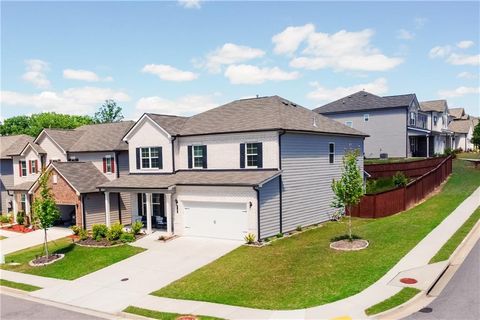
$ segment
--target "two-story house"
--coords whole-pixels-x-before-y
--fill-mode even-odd
[[[109,205],[111,197],[119,193],[130,193],[137,202],[131,206],[132,220],[145,221],[148,233],[157,228],[173,234],[231,239],[241,239],[250,232],[260,239],[292,230],[299,226],[305,226],[329,220],[334,210],[331,206],[333,195],[331,188],[331,179],[340,177],[342,169],[342,158],[346,151],[357,149],[363,156],[364,133],[327,118],[292,102],[277,96],[272,96],[234,101],[188,118],[154,114],[144,114],[126,134],[123,139],[128,144],[129,158],[129,174],[99,185],[105,196],[105,221],[110,221],[111,209]],[[360,155],[358,162],[363,171],[363,160]]]
[[[365,91],[360,91],[314,109],[316,112],[369,135],[365,142],[365,158],[394,157],[427,156],[432,155],[428,150],[430,130],[428,126],[428,114],[422,111],[415,94],[409,94],[381,97]]]
[[[430,138],[429,151],[430,155],[437,154],[443,154],[446,148],[452,148],[453,144],[453,134],[451,130],[449,130],[448,126],[451,120],[449,114],[448,105],[446,100],[432,100],[430,101],[424,101],[420,103],[420,110],[428,115],[428,120],[430,132]]]
[[[466,114],[464,108],[452,108],[448,110],[452,120],[448,125],[448,129],[453,133],[453,149],[460,149],[466,151],[470,151],[475,149],[475,147],[471,141],[473,137],[473,131],[475,127],[479,122],[479,118],[474,117]]]
[[[9,155],[20,152],[25,144],[34,141],[32,137],[25,135],[13,135],[11,136],[0,136],[0,213],[5,214],[13,211],[13,193],[9,193],[7,190],[14,185],[14,170],[12,157]]]
[[[10,154],[13,161],[13,185],[7,189],[14,194],[13,210],[14,215],[21,210],[30,216],[32,200],[39,194],[38,179],[43,169],[50,174],[48,183],[60,211],[62,224],[67,225],[75,224],[89,228],[96,223],[105,223],[105,208],[104,195],[95,187],[99,184],[119,178],[122,173],[128,174],[128,146],[122,139],[123,135],[133,126],[133,121],[117,123],[86,125],[71,130],[53,129],[44,129],[33,141],[26,144],[18,152]],[[130,222],[129,211],[131,200],[129,194],[118,194],[111,198],[112,222],[126,220]]]

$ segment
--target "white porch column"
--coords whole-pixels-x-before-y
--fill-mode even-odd
[[[30,216],[30,195],[27,193],[26,192],[25,199],[25,214],[26,216]]]
[[[426,136],[427,146],[427,152],[426,155],[427,153],[427,158],[430,157],[429,152],[429,135]]]
[[[13,209],[13,222],[16,223],[16,219],[18,211],[17,196],[18,195],[14,192],[12,201]]]
[[[165,204],[166,216],[167,222],[166,220],[167,226],[167,233],[170,234],[172,233],[172,212],[171,199],[171,195],[170,193],[166,193],[165,196]]]
[[[109,227],[110,227],[110,192],[105,191],[105,212],[106,226]]]
[[[147,218],[146,216],[147,222],[147,232],[148,234],[152,233],[152,215],[153,217],[152,210],[152,193],[146,193],[146,205],[147,213],[146,211]]]

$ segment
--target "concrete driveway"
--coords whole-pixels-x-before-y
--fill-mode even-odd
[[[5,239],[0,241],[0,250],[1,254],[5,255],[13,252],[35,246],[43,243],[44,239],[44,230],[37,230],[27,233],[21,233],[3,230],[0,229],[0,235],[8,237]],[[72,234],[71,230],[67,228],[57,227],[51,227],[47,232],[48,241],[56,240],[67,236]]]
[[[129,305],[133,305],[146,295],[184,276],[222,256],[241,245],[240,241],[235,241],[201,238],[181,237],[166,243],[153,240],[153,236],[140,242],[141,246],[151,248],[146,251],[103,269],[73,281],[44,289],[31,293],[32,296],[85,308],[113,313],[121,311]]]

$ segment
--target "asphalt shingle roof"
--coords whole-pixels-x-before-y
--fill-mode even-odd
[[[478,118],[471,117],[470,119],[464,120],[457,120],[453,121],[448,125],[448,129],[454,132],[459,133],[468,133],[471,126],[473,128],[478,124],[479,120]]]
[[[389,108],[402,107],[408,107],[415,98],[415,94],[409,94],[390,96],[385,96],[383,97],[375,95],[365,91],[360,91],[312,110],[321,114],[334,113],[349,112]]]
[[[184,136],[205,134],[270,130],[283,130],[325,133],[353,135],[366,136],[366,134],[318,114],[310,110],[278,96],[256,98],[237,100],[193,116],[187,119],[179,134]]]
[[[454,118],[456,119],[460,119],[465,115],[464,108],[450,108],[449,110],[449,114]]]
[[[142,189],[164,189],[172,186],[181,185],[217,185],[256,186],[279,174],[282,171],[274,170],[247,170],[241,171],[237,170],[213,171],[203,170],[205,171],[179,171],[174,174],[165,174],[161,175],[155,174],[131,174],[102,184],[96,185],[100,188],[119,188]]]
[[[0,159],[9,159],[11,154],[19,154],[24,148],[28,142],[33,142],[33,138],[27,135],[23,135],[0,136]]]
[[[106,182],[109,181],[91,162],[80,162],[73,161],[69,162],[52,162],[52,167],[60,173],[77,191],[81,193],[98,192],[97,186]]]
[[[27,182],[22,183],[9,187],[7,187],[8,190],[17,191],[28,191],[35,182],[36,181],[29,181]]]
[[[156,114],[152,113],[148,113],[147,115],[171,135],[175,135],[179,134],[181,129],[184,125],[185,123],[188,119],[188,117],[175,116],[169,115]]]
[[[420,110],[423,111],[427,111],[444,112],[446,108],[448,109],[447,101],[445,100],[432,100],[430,101],[424,101],[420,102]]]

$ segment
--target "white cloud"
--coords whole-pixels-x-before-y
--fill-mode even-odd
[[[438,91],[438,93],[439,97],[444,98],[449,98],[460,97],[471,94],[480,94],[480,87],[468,87],[463,86],[450,90],[442,90]]]
[[[146,112],[150,112],[163,114],[180,115],[193,115],[202,112],[220,105],[216,100],[222,95],[218,93],[207,95],[187,95],[174,100],[168,99],[158,96],[144,97],[139,99],[136,104],[136,109],[138,113],[138,116]]]
[[[63,76],[65,79],[78,80],[90,82],[107,81],[105,82],[113,81],[113,78],[109,76],[102,79],[94,72],[86,70],[76,69],[66,69],[64,70],[63,71]]]
[[[25,60],[26,68],[26,72],[23,74],[22,79],[33,84],[35,87],[43,89],[50,87],[50,82],[46,76],[46,72],[50,70],[47,62],[37,59]]]
[[[41,111],[52,111],[61,113],[76,114],[86,114],[91,113],[95,110],[107,99],[113,99],[119,102],[123,102],[127,101],[131,98],[124,92],[106,88],[90,87],[82,87],[78,88],[70,88],[60,92],[48,91],[44,91],[37,94],[27,94],[10,91],[1,91],[0,100],[2,107],[6,106],[29,107],[33,107]]]
[[[199,67],[206,67],[209,71],[213,73],[217,73],[221,72],[222,66],[227,65],[239,63],[258,58],[262,57],[266,54],[263,50],[246,46],[229,43],[225,43],[223,46],[218,48],[206,55],[205,61],[198,63]]]
[[[290,62],[290,66],[298,68],[303,68],[311,70],[316,70],[326,68],[332,68],[336,70],[383,71],[391,69],[403,62],[402,58],[388,57],[381,53],[379,49],[372,46],[370,42],[374,34],[373,30],[367,29],[356,32],[351,32],[344,30],[339,31],[333,34],[314,32],[314,25],[308,24],[302,27],[289,27],[279,34],[274,37],[277,45],[274,50],[278,53],[295,53],[303,42],[305,47],[299,56],[293,58]],[[301,30],[297,36],[294,30]]]
[[[315,26],[312,24],[305,24],[307,25],[296,27],[290,26],[280,33],[272,37],[272,41],[275,45],[274,52],[278,54],[291,54],[295,52],[303,41],[311,34],[315,32]]]
[[[284,71],[277,67],[273,67],[271,68],[267,67],[261,68],[256,66],[243,64],[241,65],[230,65],[226,70],[224,75],[229,79],[232,84],[260,84],[266,81],[278,81],[293,80],[299,77],[299,72],[290,72]]]
[[[467,55],[452,53],[448,58],[446,61],[451,64],[456,65],[473,65],[475,66],[480,65],[480,54],[476,55]]]
[[[150,64],[144,66],[141,71],[145,73],[149,73],[157,76],[162,80],[179,82],[186,81],[191,81],[199,77],[198,75],[192,72],[188,71],[183,71],[175,68],[169,65],[162,65]]]
[[[466,72],[462,72],[457,75],[458,78],[469,79],[474,79],[478,78],[478,74],[474,74],[469,72],[464,71]]]
[[[307,95],[308,98],[315,101],[319,101],[330,102],[362,90],[364,90],[373,94],[381,95],[385,94],[388,90],[388,86],[386,78],[378,78],[372,82],[355,85],[348,87],[342,87],[328,88],[321,85],[317,82],[310,83],[315,89]]]
[[[189,9],[200,9],[201,7],[201,1],[199,0],[178,0],[178,3],[183,7]]]
[[[405,29],[399,29],[397,33],[397,37],[398,39],[407,40],[412,40],[415,36],[415,34]]]
[[[469,48],[474,45],[474,42],[469,40],[464,40],[462,41],[461,41],[456,44],[458,48],[465,49]]]

